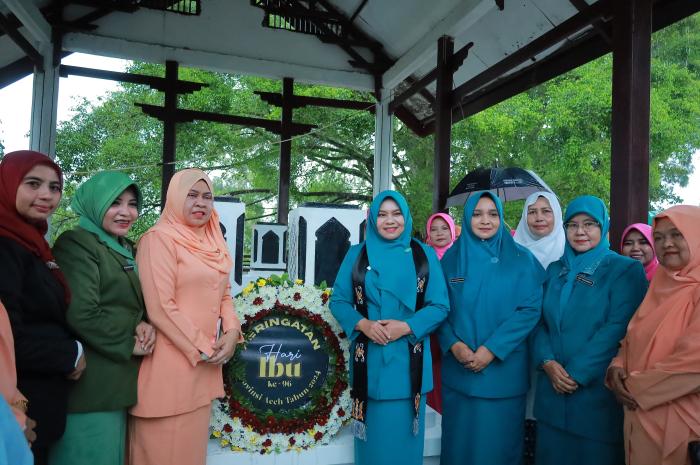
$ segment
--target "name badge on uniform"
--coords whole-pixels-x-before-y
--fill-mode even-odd
[[[588,286],[594,286],[594,281],[586,277],[586,275],[582,274],[578,274],[576,278],[576,281],[584,284]]]
[[[133,271],[135,269],[134,265],[124,265],[123,268],[124,271]]]
[[[463,283],[465,280],[465,278],[461,277],[453,277],[455,278],[450,278],[450,283]]]

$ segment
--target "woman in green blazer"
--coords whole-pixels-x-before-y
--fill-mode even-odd
[[[62,234],[55,243],[53,252],[72,290],[72,300],[67,311],[67,323],[83,343],[90,366],[72,388],[68,403],[68,418],[64,436],[51,450],[50,461],[52,465],[123,465],[126,431],[126,409],[136,403],[138,373],[140,357],[151,353],[155,339],[155,330],[144,321],[145,309],[135,263],[133,244],[125,236],[137,218],[141,204],[141,195],[135,183],[125,174],[117,172],[102,172],[92,177],[78,188],[71,205],[74,212],[80,216],[79,226]]]

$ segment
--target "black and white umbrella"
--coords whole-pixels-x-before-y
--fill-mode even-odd
[[[480,168],[469,173],[462,179],[452,191],[446,202],[446,207],[457,206],[462,206],[473,192],[482,191],[490,191],[504,202],[513,200],[526,199],[530,194],[540,191],[547,191],[552,192],[548,185],[533,171],[515,167],[505,168]]]

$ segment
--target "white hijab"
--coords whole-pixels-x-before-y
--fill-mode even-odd
[[[531,194],[526,200],[520,221],[516,229],[514,240],[531,251],[545,269],[547,268],[549,264],[558,260],[563,256],[566,239],[563,224],[561,207],[555,195],[550,192],[542,191]],[[539,237],[531,232],[527,222],[528,208],[536,202],[539,197],[543,197],[548,200],[552,209],[554,218],[554,227],[552,231],[549,235],[543,237]]]

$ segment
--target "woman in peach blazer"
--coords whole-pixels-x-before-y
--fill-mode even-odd
[[[26,416],[27,399],[17,390],[16,384],[17,378],[16,373],[14,347],[14,340],[8,314],[1,301],[0,303],[0,463],[10,463],[18,465],[24,464],[28,465],[35,463],[27,441],[33,441],[36,437],[33,429],[35,422]]]
[[[2,302],[0,302],[0,395],[5,398],[22,430],[25,430],[27,423],[26,410],[27,400],[20,392],[17,388],[17,377],[15,363],[14,340],[8,314]]]
[[[165,208],[158,223],[144,234],[138,245],[137,264],[149,321],[159,333],[152,356],[142,361],[138,381],[138,402],[130,411],[133,418],[130,433],[130,465],[201,465],[205,464],[211,401],[223,395],[222,365],[232,356],[237,343],[241,341],[240,323],[234,311],[230,291],[229,278],[232,262],[219,226],[219,218],[213,207],[212,183],[202,170],[187,169],[174,174],[168,189]],[[219,325],[222,333],[217,340]]]
[[[700,237],[700,207],[681,205],[670,208],[655,217],[653,236],[657,253],[661,266],[653,277],[648,293],[630,322],[619,352],[608,369],[606,383],[624,406],[625,421],[624,426],[626,460],[628,465],[686,465],[691,463],[688,450],[688,443],[700,440]]]

